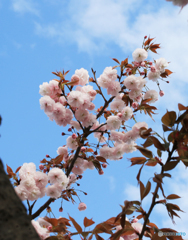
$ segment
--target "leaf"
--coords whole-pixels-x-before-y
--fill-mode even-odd
[[[20,170],[21,166],[17,168],[15,172],[16,173]]]
[[[139,171],[136,178],[139,183],[140,181],[140,177],[141,171],[144,165],[144,163],[139,170]]]
[[[107,163],[105,158],[101,157],[102,156],[97,156],[96,159],[101,162]]]
[[[176,120],[176,112],[174,111],[169,111],[171,112],[167,111],[167,113],[163,116],[161,120],[163,124],[169,127],[173,127]]]
[[[152,139],[152,140],[155,147],[160,150],[165,151],[165,148],[164,147],[159,141],[156,137],[152,136],[149,137]]]
[[[188,107],[186,107],[183,105],[179,103],[178,102],[178,107],[179,111],[188,110]]]
[[[151,227],[156,227],[154,228],[158,229],[157,225],[154,225],[156,224],[149,222],[151,223],[146,224]]]
[[[52,159],[54,164],[57,164],[61,163],[64,157],[64,155],[58,155],[56,158]]]
[[[151,189],[151,183],[152,182],[148,181],[143,193],[143,198],[147,196]]]
[[[167,78],[170,74],[174,73],[172,72],[168,69],[165,69],[165,72],[161,73],[161,75],[159,75],[163,78]]]
[[[96,240],[104,240],[102,237],[97,234],[95,234]]]
[[[140,194],[141,202],[143,200],[144,196],[144,191],[145,189],[144,185],[141,181],[139,182],[140,186]]]
[[[181,198],[181,197],[175,194],[171,194],[167,196],[167,199],[174,199]]]
[[[73,224],[75,228],[78,232],[78,233],[82,233],[82,229],[80,225],[75,221],[75,219],[69,216],[69,218]]]
[[[151,146],[153,143],[152,139],[149,137],[148,137],[145,142],[145,143],[141,145],[145,148]]]
[[[157,153],[160,158],[161,158],[162,154],[160,150],[158,149],[157,148]]]
[[[58,224],[58,220],[55,218],[51,218],[45,217],[45,219],[44,217],[45,221],[49,222],[52,226],[57,226]]]
[[[176,167],[176,165],[180,162],[178,161],[169,161],[171,162],[167,162],[164,166],[164,171],[168,171],[171,170]]]
[[[149,150],[145,148],[138,146],[135,147],[145,156],[149,158],[152,158],[153,156],[152,152]]]
[[[157,53],[156,49],[160,48],[160,44],[151,44],[149,48],[152,52]]]
[[[158,162],[157,163],[156,159],[152,158],[151,160],[150,158],[146,164],[148,166],[156,166]]]
[[[94,152],[94,150],[90,148],[88,148],[87,147],[86,152]]]
[[[134,157],[130,159],[128,159],[132,162],[131,166],[139,164],[142,164],[146,162],[146,158],[142,157]]]
[[[10,167],[6,164],[7,168],[7,172],[8,174],[12,174],[13,172],[12,168]]]
[[[148,38],[145,42],[144,44],[145,46],[150,44],[150,42],[155,38]]]
[[[95,223],[92,219],[88,219],[86,216],[84,219],[84,227],[87,227],[93,225]]]
[[[113,58],[111,59],[113,60],[119,64],[121,63],[117,60],[119,59]]]

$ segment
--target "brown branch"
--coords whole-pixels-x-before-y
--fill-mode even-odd
[[[51,203],[52,202],[56,199],[53,198],[49,198],[51,199],[48,199],[48,201],[38,209],[35,213],[31,215],[31,218],[34,219],[40,215],[43,211],[44,210],[48,207]]]
[[[148,212],[145,216],[144,218],[144,222],[141,233],[139,236],[139,240],[141,240],[143,236],[146,229],[147,222],[152,211],[156,203],[156,201],[155,203],[159,187],[159,183],[158,182],[154,192],[151,205]],[[166,162],[166,163],[170,161],[172,159],[172,155],[175,150],[177,146],[177,142],[175,141],[173,145],[173,147],[171,151],[169,153],[168,158]],[[161,171],[160,175],[161,174],[163,174],[164,170],[164,166],[163,164]]]

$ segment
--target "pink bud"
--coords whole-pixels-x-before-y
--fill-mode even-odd
[[[50,157],[47,153],[46,157],[49,158]]]
[[[103,168],[107,168],[107,164],[105,163],[103,163],[102,166]]]
[[[140,63],[135,61],[134,64],[137,68],[138,67],[140,66]]]
[[[148,36],[144,36],[145,40],[147,37]]]
[[[149,64],[150,65],[154,64],[150,61]]]
[[[133,102],[132,105],[133,108],[136,109],[138,108],[139,104],[137,102]]]
[[[156,70],[155,66],[151,66],[151,72],[156,72]]]
[[[164,91],[160,90],[159,94],[161,97],[164,96]]]
[[[43,172],[46,173],[47,171],[47,169],[44,169]]]
[[[120,119],[122,117],[122,113],[118,113],[117,115]]]
[[[99,175],[103,175],[104,173],[104,172],[101,168],[99,171]]]
[[[40,171],[41,170],[45,169],[44,168],[44,167],[41,163],[39,166]]]
[[[82,146],[81,149],[82,153],[83,152],[87,149],[86,148]]]
[[[63,132],[60,134],[63,136],[66,134]]]
[[[138,222],[138,219],[136,218],[135,217],[132,221],[132,223],[134,223]]]
[[[85,203],[81,202],[78,207],[79,211],[84,211],[87,207]]]
[[[72,130],[72,128],[68,128],[68,131],[71,132]]]
[[[47,228],[49,232],[50,231],[52,230],[52,226],[48,226]]]
[[[143,68],[145,66],[145,62],[141,62],[140,66],[141,65]]]
[[[59,212],[63,212],[63,208],[61,206],[59,209]]]
[[[78,138],[77,137],[77,136],[74,132],[72,135],[73,140],[74,139]]]

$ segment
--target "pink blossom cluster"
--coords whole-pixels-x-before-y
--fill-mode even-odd
[[[114,160],[119,160],[122,158],[125,153],[132,153],[132,152],[137,150],[136,147],[136,142],[135,144],[136,139],[140,137],[139,131],[140,133],[140,128],[144,127],[144,128],[148,129],[148,127],[147,123],[143,122],[138,122],[131,128],[133,129],[125,133],[120,131],[118,132],[114,130],[111,130],[110,136],[110,140],[112,141],[116,141],[114,143],[114,147],[110,147],[105,144],[101,149],[100,147],[100,156],[101,156],[107,159]]]
[[[117,80],[116,82],[117,76],[117,70],[112,68],[113,67],[106,67],[103,72],[97,80],[98,83],[100,87],[105,88],[107,89],[107,93],[110,95],[114,96],[118,95],[118,94],[121,89],[120,83]]]
[[[168,63],[163,57],[155,61],[155,65],[151,62],[146,61],[149,53],[144,49],[138,48],[132,53],[134,68],[135,66],[141,76],[137,76],[130,71],[128,76],[121,83],[120,78],[117,74],[117,70],[112,67],[106,67],[103,72],[97,80],[96,84],[100,91],[100,87],[107,89],[107,93],[113,96],[113,99],[110,103],[111,115],[107,117],[106,122],[100,124],[95,115],[89,111],[95,110],[95,105],[93,102],[97,93],[88,82],[89,76],[88,71],[82,68],[75,71],[75,74],[71,78],[71,82],[74,82],[74,85],[82,85],[70,90],[70,87],[68,95],[60,90],[58,81],[53,80],[40,86],[40,92],[43,96],[40,100],[41,107],[50,118],[51,120],[55,120],[57,124],[65,126],[68,124],[73,128],[79,131],[85,127],[90,127],[99,143],[104,143],[109,140],[114,142],[113,148],[105,144],[100,148],[100,156],[112,160],[118,160],[122,158],[124,153],[130,153],[136,150],[136,139],[139,138],[140,128],[148,128],[147,124],[143,122],[136,123],[130,131],[124,132],[121,131],[122,124],[132,118],[133,114],[133,109],[137,109],[141,100],[148,100],[148,103],[152,103],[158,100],[158,93],[154,90],[143,90],[147,82],[139,70],[140,67],[150,69],[148,76],[149,80],[157,81],[161,74],[165,72],[165,69],[168,65]],[[66,146],[58,148],[58,154],[64,156],[63,160],[69,164],[73,156],[68,154],[68,148],[72,153],[79,147],[79,134],[74,133],[66,139]],[[88,168],[93,169],[94,167],[93,163],[79,156],[74,165],[72,172],[77,175],[81,174]],[[123,97],[128,96],[133,102],[131,107],[125,105]],[[160,96],[164,95],[164,91],[160,91]],[[54,196],[58,196],[60,193],[54,194]],[[53,190],[53,185],[49,187]]]
[[[166,59],[162,58],[158,59],[155,62],[155,66],[151,65],[150,67],[150,71],[147,76],[149,80],[151,80],[155,82],[159,79],[161,74],[165,72],[165,69],[168,65],[168,61],[167,63]]]
[[[74,72],[76,73],[72,76],[71,81],[78,80],[77,84],[81,85],[84,87],[79,86],[68,94],[67,99],[63,96],[61,96],[61,91],[58,81],[54,80],[50,81],[48,85],[46,82],[40,85],[40,89],[39,93],[43,96],[40,100],[41,109],[44,109],[45,112],[51,120],[55,120],[56,123],[61,126],[65,126],[71,123],[77,127],[75,128],[80,128],[79,124],[75,124],[75,121],[72,121],[73,117],[73,111],[75,116],[78,121],[82,122],[82,126],[87,127],[92,125],[96,120],[96,116],[89,112],[95,109],[95,104],[91,101],[95,100],[96,92],[91,85],[84,86],[84,85],[88,83],[89,76],[87,70],[82,68]],[[70,109],[66,108],[69,104]],[[52,89],[52,83],[54,84]]]
[[[36,167],[34,163],[24,163],[22,167],[21,167],[19,171],[20,183],[19,185],[15,187],[15,190],[18,195],[22,201],[27,199],[28,200],[33,201],[46,195],[51,197],[53,198],[57,198],[61,196],[61,194],[62,190],[66,189],[67,186],[70,181],[70,180],[61,169],[57,168],[53,168],[49,171],[48,175],[42,172],[36,171]],[[48,183],[48,181],[51,185],[46,186]]]
[[[42,172],[37,172],[36,169],[36,165],[33,163],[24,163],[22,167],[21,167],[19,171],[20,183],[15,189],[16,192],[22,201],[27,199],[33,201],[43,197],[44,195],[45,197],[46,189],[47,188],[45,188],[48,182],[48,178],[46,174]]]
[[[37,221],[33,220],[31,222],[33,226],[38,234],[41,240],[43,240],[47,238],[48,237],[50,237],[50,233],[47,228],[51,227],[51,224],[43,219],[44,218],[39,218]]]

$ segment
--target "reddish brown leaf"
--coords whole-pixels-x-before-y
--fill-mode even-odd
[[[113,60],[119,64],[121,63],[117,60],[119,59],[113,58],[111,59]]]
[[[92,219],[88,219],[86,216],[84,219],[84,227],[87,227],[93,225],[95,223]]]
[[[15,172],[16,173],[20,170],[21,166],[17,168]]]
[[[141,181],[139,182],[140,186],[140,195],[141,201],[144,197],[143,194],[144,196],[144,192],[145,188],[144,185]]]
[[[145,148],[138,146],[135,147],[145,156],[149,158],[152,158],[153,156],[152,152],[149,150]]]
[[[160,150],[165,151],[165,148],[164,147],[159,141],[156,137],[152,136],[149,137],[152,139],[152,140],[155,147]]]
[[[145,165],[149,166],[153,166],[152,167],[157,165],[158,161],[157,163],[156,159],[152,159],[148,160],[148,161]]]
[[[151,227],[156,227],[154,228],[158,229],[157,225],[154,225],[156,224],[149,222],[151,223],[146,224]]]
[[[54,218],[50,218],[46,217],[44,218],[45,220],[46,221],[52,224],[52,226],[57,226],[58,224],[58,220]]]
[[[58,164],[62,162],[64,155],[58,155],[56,158],[52,159],[54,164]]]
[[[167,196],[167,199],[174,199],[181,198],[181,197],[175,194],[171,194]]]
[[[178,161],[169,161],[171,162],[167,162],[164,166],[164,171],[168,171],[171,170],[176,167],[176,165],[180,162]]]
[[[45,158],[44,159],[39,162],[41,163],[46,163],[47,161]]]
[[[94,150],[90,148],[88,148],[87,147],[86,152],[94,152]]]
[[[150,42],[155,38],[149,38],[145,41],[144,45],[146,46],[150,44]]]
[[[96,158],[98,161],[106,163],[106,159],[100,156],[97,156]]]
[[[78,233],[82,233],[82,229],[80,225],[75,221],[75,219],[69,216],[69,218],[73,224],[75,228],[78,232]]]
[[[9,167],[6,163],[7,168],[7,172],[9,175],[13,174],[13,171],[11,167]]]
[[[96,240],[104,240],[102,237],[97,234],[95,234]]]
[[[136,178],[139,183],[140,181],[140,177],[141,171],[144,165],[144,163],[139,170],[139,171]]]
[[[174,111],[169,111],[171,112],[166,111],[168,112],[163,116],[161,120],[163,124],[169,127],[173,127],[176,120],[176,112]]]
[[[178,107],[179,111],[188,110],[188,107],[186,107],[183,105],[179,103],[178,102]]]

